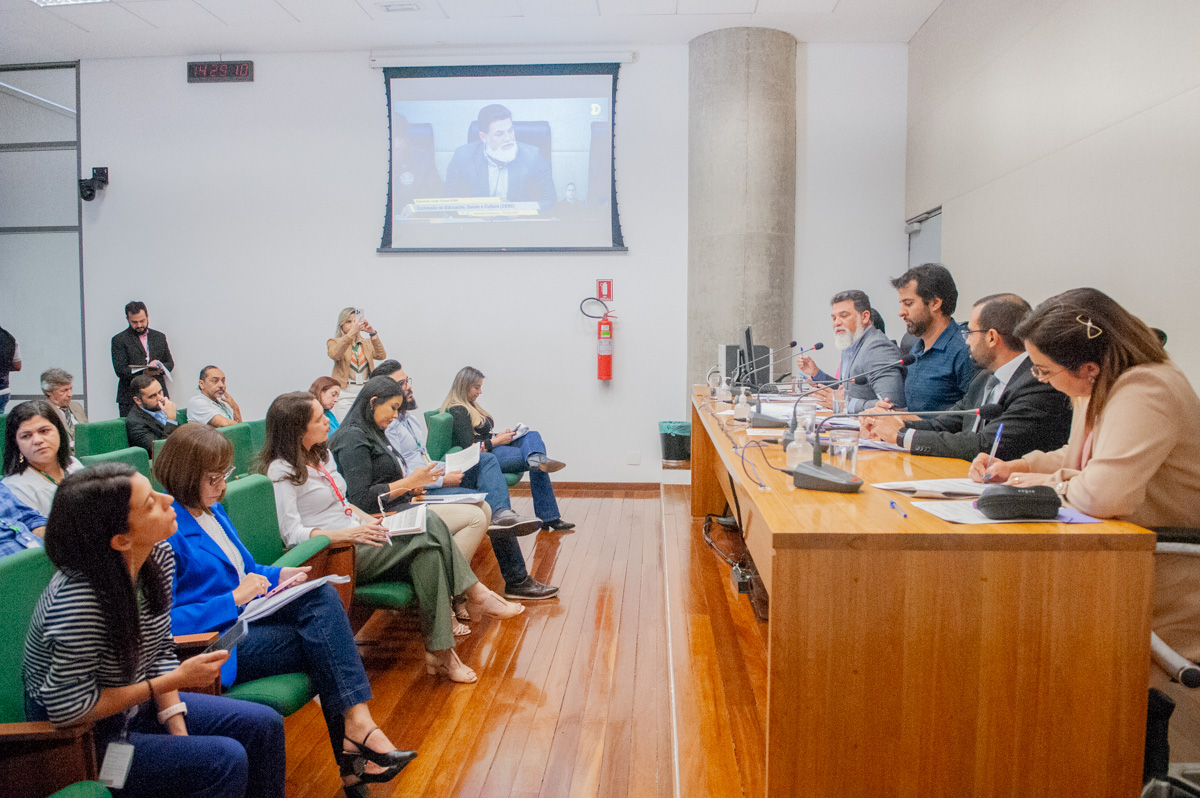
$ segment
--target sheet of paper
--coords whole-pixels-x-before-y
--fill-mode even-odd
[[[514,442],[522,437],[530,431],[530,427],[523,423],[519,423],[513,430],[513,440]]]
[[[880,483],[874,483],[873,487],[897,492],[910,496],[924,498],[953,498],[978,497],[987,485],[974,482],[968,478],[955,478],[953,479],[937,479],[900,481]]]
[[[781,420],[790,420],[792,412],[792,406],[789,404],[770,404],[764,403],[761,410],[762,415]]]
[[[288,588],[270,597],[258,597],[249,602],[238,617],[248,623],[268,616],[305,594],[327,583],[338,584],[350,582],[350,577],[346,575],[331,574],[320,578],[309,580]]]
[[[859,450],[866,450],[897,451],[902,452],[906,451],[903,447],[896,444],[890,443],[884,441],[871,439],[859,439]]]
[[[787,431],[783,428],[747,428],[743,430],[747,436],[754,437],[771,437],[778,438]]]
[[[1099,519],[1093,518],[1071,508],[1060,508],[1058,518],[1054,521],[1046,521],[1042,519],[1011,519],[1000,521],[988,518],[976,508],[974,501],[913,501],[912,506],[952,523],[971,525],[1010,523],[1062,523],[1075,524],[1100,523]]]
[[[457,452],[447,454],[444,459],[446,471],[460,471],[465,472],[479,463],[480,443],[475,443],[470,447]]]
[[[732,408],[727,410],[715,413],[715,415],[722,416],[731,416],[735,414]]]
[[[424,494],[418,497],[417,501],[421,503],[434,505],[441,504],[467,504],[478,503],[486,501],[487,494],[483,493],[449,493],[447,494],[440,493],[431,495]]]
[[[417,534],[426,530],[427,506],[424,502],[410,507],[405,510],[383,518],[382,523],[388,531],[389,536],[396,536]]]

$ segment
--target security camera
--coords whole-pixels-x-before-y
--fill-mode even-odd
[[[103,190],[108,183],[108,167],[95,167],[92,171],[92,177],[89,179],[79,179],[79,191],[81,199],[89,202],[95,199],[97,190]]]

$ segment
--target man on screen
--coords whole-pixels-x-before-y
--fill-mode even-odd
[[[447,198],[500,197],[515,202],[537,201],[542,212],[552,208],[557,200],[549,163],[542,157],[539,148],[516,141],[511,112],[502,105],[493,104],[482,108],[477,119],[479,140],[457,148],[447,168],[445,190]]]

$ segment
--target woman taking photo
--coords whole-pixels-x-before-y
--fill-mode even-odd
[[[361,388],[370,377],[374,362],[386,358],[386,351],[377,333],[359,310],[348,306],[340,312],[334,337],[327,340],[327,354],[334,362],[331,376],[341,388],[341,395],[331,411],[339,423],[344,418]]]
[[[460,661],[454,649],[452,598],[464,595],[471,618],[489,616],[505,620],[523,612],[523,605],[506,601],[480,583],[452,538],[445,522],[436,512],[428,512],[424,533],[393,537],[390,545],[359,551],[368,558],[368,566],[381,579],[410,581],[416,596],[426,650],[427,673],[439,673],[456,682],[473,683],[477,675]],[[434,464],[423,466],[405,475],[399,458],[383,433],[406,401],[402,387],[390,377],[374,377],[363,388],[356,403],[328,445],[339,468],[329,474],[348,504],[363,508],[381,507],[388,512],[406,509],[410,500],[439,476]],[[349,522],[335,492],[321,474],[321,484],[313,481],[314,460],[324,453],[318,448],[321,431],[312,409],[306,435],[311,444],[304,453],[305,478],[314,509],[324,508],[323,523],[338,521],[338,512]],[[317,512],[307,515],[300,509],[302,526],[317,526]],[[289,462],[289,471],[296,476],[301,469]]]
[[[82,469],[82,464],[71,455],[68,436],[60,418],[51,405],[44,400],[35,400],[22,403],[13,408],[6,421],[4,459],[4,483],[19,500],[48,518],[57,488],[66,476]]]
[[[58,569],[38,602],[26,640],[23,674],[28,718],[63,725],[93,721],[98,763],[103,761],[109,744],[126,736],[134,751],[121,796],[284,796],[285,755],[282,717],[267,706],[179,690],[212,686],[229,654],[223,651],[197,655],[180,664],[173,648],[171,617],[174,558],[165,541],[177,530],[170,497],[153,491],[148,480],[126,464],[105,463],[67,477],[59,489],[45,532],[45,553]]]
[[[1200,441],[1191,429],[1200,414],[1200,399],[1179,367],[1167,356],[1157,336],[1145,324],[1100,291],[1084,287],[1055,296],[1034,309],[1014,332],[1025,344],[1034,376],[1072,398],[1075,409],[1068,445],[1053,452],[1034,451],[1017,460],[987,462],[986,454],[976,458],[970,469],[971,478],[983,482],[986,471],[990,480],[1021,486],[1050,485],[1076,509],[1099,518],[1124,520],[1147,528],[1200,527]],[[1153,627],[1160,637],[1189,660],[1200,660],[1200,582],[1194,560],[1179,554],[1157,554]]]
[[[328,420],[331,433],[337,429],[340,422],[332,411],[341,396],[341,387],[333,377],[323,376],[314,381],[309,389],[309,393],[316,398],[322,409],[324,417]]]
[[[342,604],[334,587],[326,584],[300,597],[270,615],[250,623],[249,631],[220,671],[223,687],[276,675],[301,671],[309,675],[318,694],[347,794],[366,795],[366,783],[388,781],[416,756],[415,752],[397,750],[374,722],[366,703],[372,693]],[[215,427],[188,423],[171,435],[154,463],[155,476],[174,499],[179,531],[169,541],[175,555],[174,606],[171,615],[176,634],[223,632],[233,625],[246,603],[299,573],[301,582],[309,568],[279,568],[257,564],[240,540],[220,501],[233,465],[233,446]]]
[[[543,523],[543,528],[558,531],[573,529],[575,524],[562,521],[549,474],[564,467],[565,463],[547,458],[545,446],[539,433],[531,429],[514,441],[514,431],[510,429],[493,433],[494,421],[491,415],[477,403],[481,394],[484,375],[478,370],[468,366],[460,370],[454,379],[450,391],[441,407],[441,412],[449,412],[453,417],[452,445],[465,448],[479,442],[484,450],[493,452],[505,473],[518,474],[528,470],[535,514]]]

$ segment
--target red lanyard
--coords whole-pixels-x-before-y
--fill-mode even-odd
[[[324,478],[329,484],[343,508],[344,514],[348,517],[353,517],[353,511],[347,504],[341,492],[332,476],[322,464],[318,463],[317,467],[319,468]]]

